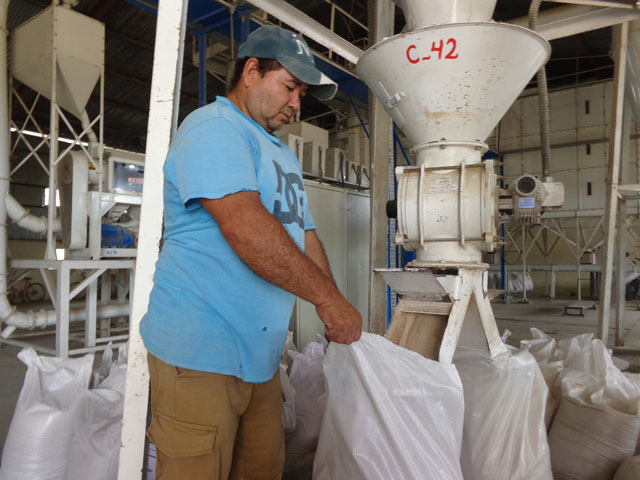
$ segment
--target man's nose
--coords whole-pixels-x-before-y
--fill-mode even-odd
[[[301,104],[301,96],[300,92],[296,89],[292,93],[291,97],[289,101],[288,106],[293,109],[294,109],[296,113],[300,108]]]

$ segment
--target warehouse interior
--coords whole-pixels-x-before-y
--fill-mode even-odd
[[[640,477],[640,4],[630,0],[269,0],[0,0],[0,54],[6,54],[0,74],[0,198],[0,307],[0,450],[0,479],[41,478],[152,479],[155,456],[144,431],[148,423],[148,370],[138,325],[146,310],[162,234],[163,165],[174,131],[189,114],[227,92],[239,45],[261,25],[277,25],[297,32],[309,43],[318,68],[338,84],[337,96],[324,102],[305,95],[298,116],[275,134],[299,158],[309,203],[338,288],[363,317],[363,330],[414,355],[401,376],[382,353],[368,357],[379,384],[364,386],[365,396],[342,400],[370,417],[349,416],[340,405],[340,383],[358,379],[327,376],[341,369],[358,373],[362,360],[323,346],[315,387],[307,377],[298,391],[292,368],[299,356],[284,354],[283,364],[297,395],[287,442],[298,442],[313,417],[312,440],[286,458],[284,479],[405,478],[622,480]],[[93,389],[112,374],[118,395],[105,394],[93,425],[80,433],[69,426],[54,442],[38,429],[45,417],[26,417],[26,369],[42,368],[39,358],[55,357],[62,372],[65,359],[85,359],[83,369]],[[298,298],[291,317],[287,347],[311,355],[324,336],[323,324],[311,303]],[[408,375],[424,361],[431,374],[459,378],[453,387],[439,377],[442,394],[410,393],[433,381]],[[430,401],[442,416],[433,418],[417,405]],[[78,447],[82,441],[102,450],[96,458]],[[488,357],[465,357],[466,348],[486,351]],[[75,416],[56,399],[56,411]],[[366,421],[370,434],[351,422]],[[81,470],[82,458],[96,473]]]

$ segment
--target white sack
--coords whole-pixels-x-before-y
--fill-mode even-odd
[[[27,348],[18,353],[18,358],[28,366],[25,378],[5,443],[0,471],[0,480],[60,480],[64,477],[70,443],[73,435],[73,415],[79,401],[88,388],[93,362],[93,355],[87,355],[78,359],[65,359],[49,357],[39,357],[33,349]]]
[[[296,423],[295,402],[295,390],[291,383],[288,375],[287,374],[287,365],[284,363],[280,363],[279,368],[280,381],[284,399],[282,414],[282,422],[285,435],[288,435],[294,431]]]
[[[558,342],[564,356],[564,368],[561,374],[562,393],[563,398],[549,434],[553,470],[555,479],[610,480],[621,463],[634,454],[640,429],[640,390],[614,364],[610,354],[601,340],[593,338],[592,334],[585,334]]]
[[[281,357],[281,362],[285,364],[287,368],[287,374],[291,373],[291,368],[293,363],[293,359],[289,353],[291,351],[297,352],[298,351],[294,342],[293,341],[293,332],[288,331],[285,343]]]
[[[97,388],[84,392],[74,416],[73,438],[70,445],[65,478],[69,480],[83,479],[100,480],[116,480],[117,474],[126,378],[126,348],[120,347],[118,359],[110,364],[108,375],[102,380]]]
[[[564,355],[558,347],[557,341],[537,328],[531,328],[532,340],[521,340],[521,348],[526,350],[534,356],[549,390],[545,411],[545,424],[548,432],[560,403],[561,395],[561,390],[560,375],[562,371],[564,363]]]
[[[291,383],[296,392],[295,403],[295,429],[286,440],[286,466],[292,466],[307,461],[308,456],[315,451],[317,443],[326,402],[325,383],[322,367],[326,342],[310,341],[302,353],[292,351],[288,352],[294,360],[289,378]]]
[[[623,374],[614,364],[610,354],[601,340],[592,338],[591,334],[571,338],[566,341],[559,341],[565,353],[564,366],[561,376],[562,390],[563,396],[569,397],[585,404],[606,408],[635,416],[640,415],[640,389]]]
[[[640,479],[640,455],[626,460],[618,469],[615,476],[614,476],[613,480],[636,480]]]
[[[458,347],[454,357],[454,364],[457,368],[464,388],[465,412],[461,462],[465,480],[552,480],[550,458],[544,416],[548,390],[534,357],[528,351],[516,351],[491,358],[488,352]]]
[[[459,461],[464,413],[464,403],[461,383],[454,366],[429,360],[416,353],[395,345],[381,336],[363,333],[361,339],[350,346],[330,343],[324,365],[328,391],[328,399],[314,463],[313,478],[317,480],[409,480],[414,479],[463,480]]]
[[[70,444],[65,479],[70,480],[88,479],[95,480],[117,480],[121,425],[124,401],[123,393],[105,388],[99,388],[85,392],[77,410],[74,420],[73,438]]]
[[[582,404],[564,396],[554,420],[549,436],[554,480],[610,480],[622,462],[634,454],[640,423],[639,417]]]
[[[112,342],[109,342],[107,348],[103,351],[100,363],[93,373],[92,375],[91,388],[97,388],[100,383],[109,375],[110,370],[113,363],[113,357]]]
[[[524,277],[525,281],[523,282],[523,276],[522,272],[509,272],[507,277],[508,281],[508,291],[510,294],[519,293],[523,292],[523,283],[527,291],[533,290],[534,286],[530,273],[527,271]]]

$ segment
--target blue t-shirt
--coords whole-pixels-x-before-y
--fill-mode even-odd
[[[295,298],[292,294],[257,276],[233,251],[221,233],[217,222],[202,206],[198,198],[216,199],[241,191],[257,191],[265,208],[280,221],[299,248],[304,251],[305,230],[315,229],[304,189],[299,161],[288,147],[243,113],[226,98],[218,97],[216,102],[196,110],[185,119],[173,139],[164,167],[164,243],[158,259],[147,312],[141,321],[140,333],[148,351],[161,360],[174,366],[235,376],[249,382],[258,383],[268,381],[277,370]]]

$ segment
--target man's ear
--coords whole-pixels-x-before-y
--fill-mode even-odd
[[[252,57],[247,60],[244,67],[243,71],[242,80],[246,88],[252,87],[262,76],[259,67],[259,62],[257,58]]]

